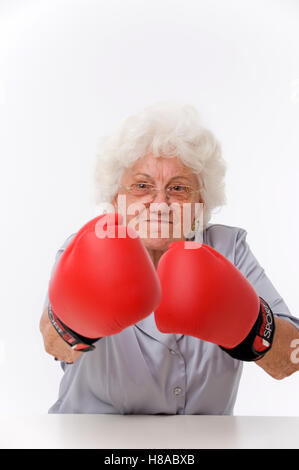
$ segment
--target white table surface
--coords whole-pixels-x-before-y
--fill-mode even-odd
[[[34,416],[0,416],[0,449],[135,449],[237,449],[260,448],[299,449],[299,417],[214,416],[188,415],[159,415],[65,414],[45,415]]]

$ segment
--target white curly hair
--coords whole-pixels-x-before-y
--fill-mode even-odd
[[[201,189],[200,193],[204,204],[203,221],[203,228],[207,225],[212,215],[212,211],[226,203],[224,178],[226,171],[226,165],[222,157],[220,145],[212,133],[201,124],[200,116],[196,108],[192,105],[166,101],[161,101],[144,109],[138,113],[130,116],[123,120],[112,136],[101,136],[95,164],[95,201],[98,206],[111,205],[112,199],[117,193],[124,170],[130,167],[141,157],[151,153],[157,157],[179,157],[182,162],[193,170],[198,176]]]

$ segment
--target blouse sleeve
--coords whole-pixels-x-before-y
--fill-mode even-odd
[[[246,240],[247,235],[247,231],[243,229],[240,229],[236,238],[235,255],[234,263],[236,266],[245,276],[253,286],[257,294],[261,297],[268,303],[272,310],[274,315],[284,318],[289,321],[299,330],[299,319],[291,314],[287,305],[267,276],[264,269],[261,266],[253,254]]]

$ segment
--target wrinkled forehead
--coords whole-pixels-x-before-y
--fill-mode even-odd
[[[151,178],[158,181],[164,181],[176,177],[181,177],[194,183],[197,181],[197,176],[194,171],[194,170],[188,167],[177,157],[156,157],[150,154],[138,159],[130,168],[126,169],[123,175],[125,179],[136,176],[143,176],[146,178]]]

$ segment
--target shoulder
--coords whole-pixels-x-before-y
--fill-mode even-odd
[[[247,231],[241,227],[222,224],[208,224],[203,232],[203,242],[218,251],[226,257],[233,263],[235,259],[236,250],[241,243],[245,241],[247,235]]]
[[[65,240],[59,249],[60,250],[65,250],[65,249],[70,243],[73,239],[75,237],[76,233],[72,233],[74,234],[69,235]]]
[[[70,243],[73,239],[75,237],[76,233],[72,233],[74,234],[69,235],[64,241],[61,245],[56,253],[56,263],[60,257]]]
[[[238,226],[234,226],[222,224],[207,224],[206,228],[204,230],[204,235],[208,239],[212,239],[210,240],[221,238],[221,239],[225,238],[229,239],[240,236],[242,234],[247,234],[247,231],[243,228]]]

